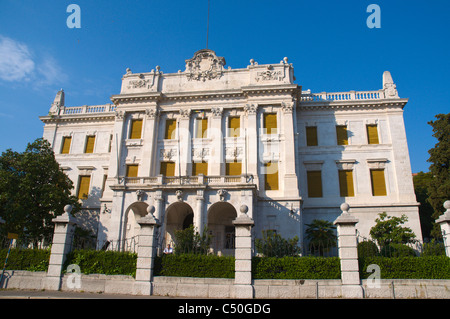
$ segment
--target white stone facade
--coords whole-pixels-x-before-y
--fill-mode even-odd
[[[305,226],[315,219],[335,220],[341,213],[339,207],[344,201],[350,205],[350,213],[360,221],[356,226],[361,235],[367,236],[378,214],[385,211],[390,215],[407,214],[408,222],[418,239],[422,239],[416,198],[414,192],[402,111],[408,100],[399,97],[389,72],[383,73],[383,88],[375,91],[328,93],[310,93],[294,83],[294,68],[286,58],[276,64],[260,65],[252,59],[246,68],[238,69],[225,68],[225,59],[216,55],[213,50],[200,50],[186,62],[186,70],[166,75],[157,67],[149,72],[135,73],[128,69],[122,80],[121,93],[111,96],[112,105],[65,107],[63,91],[58,93],[48,115],[40,117],[44,124],[44,137],[52,144],[58,161],[75,184],[74,193],[78,195],[80,176],[89,176],[89,197],[83,201],[86,228],[92,229],[99,240],[122,240],[135,237],[139,228],[137,220],[146,214],[148,205],[155,206],[155,216],[161,223],[157,245],[161,247],[172,242],[174,231],[192,223],[200,232],[206,227],[213,236],[212,248],[218,253],[234,253],[234,228],[232,222],[238,215],[240,205],[248,205],[248,216],[254,219],[253,237],[260,237],[262,230],[273,229],[286,238],[297,236],[303,241]],[[321,196],[313,197],[308,195],[308,171],[321,172]],[[350,171],[353,187],[350,196],[342,196],[339,170]],[[371,176],[373,170],[384,176],[384,189],[375,196]],[[266,191],[265,166],[267,162],[278,163],[268,168],[277,185]],[[241,162],[240,175],[227,175],[226,162]],[[337,126],[346,126],[347,138],[344,145],[337,145]],[[200,162],[207,162],[207,174],[193,176],[193,166]],[[275,130],[267,132],[264,114],[275,114]],[[161,175],[163,162],[174,163],[174,176]],[[139,138],[131,138],[133,120],[142,120]],[[368,144],[368,126],[376,127],[377,143]],[[316,142],[307,146],[307,129],[315,126]],[[85,153],[87,136],[96,136],[92,153]],[[177,124],[171,138],[166,138],[168,119]],[[230,118],[238,118],[238,133],[230,134]],[[127,165],[137,165],[137,177],[127,177]],[[197,134],[199,123],[207,123],[207,130],[201,138]],[[71,137],[70,149],[62,154],[64,137]]]

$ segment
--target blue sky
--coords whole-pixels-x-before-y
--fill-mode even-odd
[[[450,0],[415,1],[347,0],[281,1],[211,0],[209,48],[226,58],[227,66],[242,68],[248,65],[251,57],[260,63],[277,63],[286,56],[295,67],[296,83],[314,92],[382,89],[382,72],[389,69],[396,83],[400,97],[409,98],[404,117],[413,172],[428,171],[428,151],[436,142],[428,123],[437,113],[449,113],[448,89],[450,85]],[[47,113],[57,91],[64,87],[67,106],[104,104],[110,102],[110,96],[120,92],[121,78],[128,66],[135,72],[147,72],[159,65],[164,73],[169,73],[184,69],[184,61],[206,45],[207,0],[193,0],[189,1],[123,0],[0,0],[0,153],[8,148],[23,152],[27,143],[41,136],[43,126],[38,117]],[[74,3],[81,7],[81,29],[69,29],[66,24],[68,5]],[[379,4],[381,11],[381,29],[367,28],[367,6],[372,3]]]

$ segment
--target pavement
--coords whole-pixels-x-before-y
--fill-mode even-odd
[[[56,291],[34,290],[5,289],[4,289],[0,289],[0,299],[174,299],[170,298],[161,296],[136,296],[132,295],[110,294],[99,293],[77,292]]]

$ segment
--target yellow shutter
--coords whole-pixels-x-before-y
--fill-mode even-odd
[[[130,139],[140,139],[142,134],[142,128],[143,120],[141,119],[136,119],[131,121]]]
[[[347,130],[347,126],[338,125],[340,126],[336,126],[337,141],[337,145],[348,145],[348,139]]]
[[[266,134],[277,134],[277,117],[276,113],[268,113],[264,114],[264,127],[266,130]]]
[[[61,151],[61,154],[69,154],[70,150],[70,148],[72,137],[63,137],[63,143]]]
[[[350,197],[354,196],[353,174],[353,170],[339,170],[339,175],[340,195],[342,197]]]
[[[173,162],[161,162],[160,174],[161,174],[167,177],[171,177],[175,176],[175,163]]]
[[[228,162],[230,163],[226,163],[226,175],[229,176],[237,176],[242,174],[242,163],[240,162]]]
[[[86,142],[85,153],[93,153],[94,149],[95,141],[95,136],[88,136]]]
[[[80,176],[79,179],[78,192],[78,196],[77,194],[78,199],[86,199],[88,198],[90,182],[90,176]]]
[[[306,127],[306,134],[307,146],[316,146],[318,145],[317,128],[318,127],[312,126],[310,127]]]
[[[372,192],[373,196],[385,196],[387,195],[386,188],[384,172],[384,170],[380,169],[382,170],[370,170],[371,176]]]
[[[378,134],[377,125],[368,125],[366,126],[367,130],[368,144],[379,144]]]
[[[207,137],[205,132],[206,132],[208,124],[208,120],[207,119],[203,119],[199,118],[197,120],[197,127],[196,138],[205,138]]]
[[[229,137],[239,137],[240,135],[240,118],[238,117],[231,117],[230,116],[228,125],[229,131]]]
[[[193,163],[192,170],[192,175],[195,176],[202,174],[206,176],[208,172],[208,163],[206,162],[199,162],[197,163]]]
[[[176,121],[175,119],[168,119],[166,120],[165,133],[165,139],[175,139]]]
[[[322,192],[322,188],[321,171],[307,171],[308,197],[321,197],[323,196]]]
[[[264,179],[265,183],[265,190],[277,190],[279,189],[278,178],[278,164],[279,163],[275,162],[264,163],[265,171]]]
[[[126,177],[138,177],[138,165],[127,165],[126,173]]]

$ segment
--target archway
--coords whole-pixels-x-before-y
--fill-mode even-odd
[[[215,253],[221,255],[230,255],[234,254],[235,242],[235,229],[232,222],[237,216],[236,209],[230,203],[224,202],[217,202],[210,207],[208,211],[208,221],[207,226],[210,234],[213,236],[211,245]]]
[[[192,209],[190,205],[184,202],[177,202],[172,204],[167,208],[166,213],[166,221],[165,242],[164,246],[168,246],[166,245],[169,244],[174,247],[175,231],[179,230],[183,230],[194,224],[193,221],[194,214]]]
[[[147,210],[148,204],[141,202],[135,202],[129,206],[125,213],[126,219],[124,223],[124,234],[122,242],[120,244],[122,248],[121,249],[129,251],[134,251],[137,246],[140,227],[138,223],[139,219],[143,217],[148,214]]]

